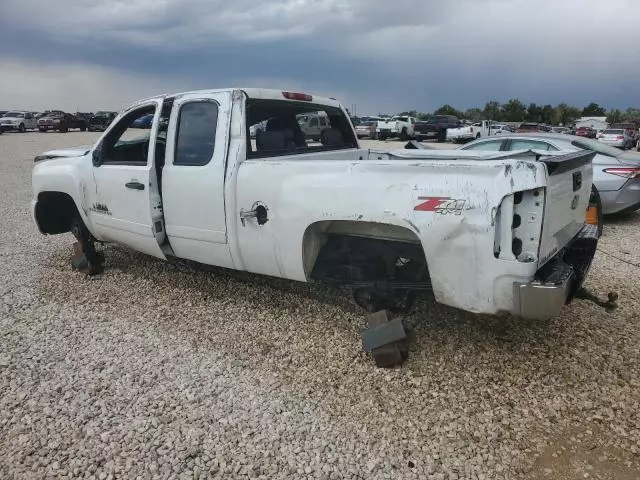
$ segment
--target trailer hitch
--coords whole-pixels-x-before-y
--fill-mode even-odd
[[[607,296],[609,298],[605,301],[602,300],[594,294],[589,292],[586,288],[582,287],[575,293],[575,298],[586,300],[591,302],[605,309],[606,313],[612,313],[618,308],[617,301],[619,297],[616,292],[609,292]]]

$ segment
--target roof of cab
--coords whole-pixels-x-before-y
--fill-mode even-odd
[[[173,94],[166,94],[158,95],[139,100],[126,109],[154,100],[158,100],[173,96],[173,98],[195,94],[230,93],[237,91],[242,91],[248,98],[270,100],[278,100],[317,104],[340,108],[340,102],[333,98],[323,97],[305,92],[298,92],[297,90],[252,88],[241,88],[237,87],[235,88],[209,89],[181,92]],[[303,93],[312,95],[312,100],[309,102],[301,100],[289,100],[283,96],[283,92]]]

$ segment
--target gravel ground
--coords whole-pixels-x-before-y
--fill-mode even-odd
[[[620,307],[613,315],[586,301],[575,301],[560,318],[545,322],[476,317],[435,304],[427,295],[407,322],[412,338],[410,358],[401,369],[377,370],[359,347],[364,317],[345,294],[220,270],[195,271],[181,264],[168,264],[113,246],[106,248],[107,268],[102,277],[90,280],[70,270],[71,236],[42,237],[34,226],[29,213],[31,160],[36,153],[56,147],[90,143],[98,136],[90,133],[48,134],[31,133],[0,135],[1,228],[0,233],[1,310],[0,333],[0,478],[220,478],[585,479],[640,479],[640,333],[637,325],[640,293],[638,268],[599,252],[587,285],[602,296],[613,290],[620,294]],[[639,215],[610,221],[601,244],[602,250],[640,265]]]

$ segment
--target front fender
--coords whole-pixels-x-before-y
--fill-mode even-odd
[[[78,211],[82,220],[92,234],[94,233],[88,213],[88,207],[85,201],[85,191],[88,186],[85,181],[86,176],[84,174],[83,164],[90,163],[90,158],[85,157],[58,158],[37,162],[34,166],[32,173],[32,189],[33,193],[32,206],[35,220],[35,211],[40,195],[45,192],[56,192],[63,193],[71,197]]]

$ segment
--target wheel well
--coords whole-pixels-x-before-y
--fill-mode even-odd
[[[419,237],[411,230],[401,226],[371,222],[335,221],[325,221],[316,223],[308,227],[305,233],[303,248],[303,259],[306,278],[316,280],[325,280],[343,283],[354,281],[389,280],[394,277],[398,260],[411,263],[424,271],[424,279],[428,279],[427,264]]]
[[[38,199],[35,209],[35,218],[41,232],[45,234],[58,234],[65,233],[70,231],[73,218],[78,215],[78,211],[74,201],[68,194],[59,192],[43,192],[38,195]]]

